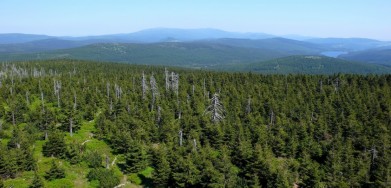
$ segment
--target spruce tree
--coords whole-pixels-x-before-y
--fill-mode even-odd
[[[65,157],[67,151],[65,142],[64,137],[64,136],[61,132],[57,131],[53,131],[53,132],[49,134],[49,140],[45,143],[44,143],[42,151],[44,156],[46,157],[50,157],[52,156],[56,157],[61,158]]]
[[[45,175],[45,179],[46,179],[50,181],[56,179],[66,178],[65,177],[65,170],[61,168],[56,164],[55,160],[52,160],[51,168],[50,169]]]
[[[126,153],[125,156],[126,164],[125,162],[126,171],[131,173],[135,173],[140,171],[146,168],[148,164],[147,158],[147,154],[140,142],[132,141],[132,143],[130,146],[130,147]]]
[[[44,187],[44,183],[42,179],[42,177],[41,179],[37,173],[35,173],[34,178],[30,186],[28,187],[31,188],[42,188]]]
[[[170,175],[171,170],[170,168],[170,164],[167,158],[167,154],[165,150],[166,149],[160,149],[157,151],[156,160],[155,169],[153,173],[153,182],[156,187],[167,187],[168,182]]]

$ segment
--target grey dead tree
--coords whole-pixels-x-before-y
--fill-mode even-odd
[[[158,85],[157,84],[154,75],[153,77],[153,72],[150,78],[150,84],[152,95],[151,111],[153,111],[156,98],[160,95],[159,94]]]
[[[109,169],[110,165],[110,160],[109,155],[106,155],[106,168]]]
[[[60,108],[60,95],[61,85],[61,81],[54,80],[54,93],[57,97],[58,108]]]
[[[181,102],[178,98],[177,100],[177,103],[178,107],[176,111],[175,112],[175,116],[179,119],[181,119],[182,113],[181,106]]]
[[[165,87],[167,92],[170,88],[170,86],[169,79],[170,81],[169,74],[169,70],[168,72],[167,68],[165,68]]]
[[[161,108],[162,107],[158,106],[157,111],[157,122],[160,123],[161,119]]]
[[[131,111],[131,109],[130,104],[128,102],[126,108],[126,109],[128,113],[129,115]]]
[[[181,119],[182,115],[182,111],[180,109],[178,112],[178,119]]]
[[[337,92],[338,91],[340,86],[340,82],[339,78],[336,78],[335,81],[334,85],[333,83],[335,92]]]
[[[193,151],[195,151],[196,153],[197,149],[197,143],[196,139],[193,139]]]
[[[111,165],[112,166],[114,166],[117,159],[117,155],[112,162]]]
[[[12,85],[9,89],[10,91],[10,95],[13,96],[13,87]]]
[[[179,146],[182,146],[183,142],[183,132],[182,128],[179,132]]]
[[[173,71],[171,74],[171,85],[172,89],[176,94],[177,95],[178,95],[179,83],[179,74],[175,74]]]
[[[73,109],[76,110],[77,106],[77,96],[75,90],[74,93],[74,100]]]
[[[106,84],[107,96],[107,98],[110,99],[110,84],[108,81]]]
[[[69,120],[69,128],[70,136],[73,137],[73,121],[72,116]]]
[[[146,95],[147,91],[149,88],[148,88],[146,76],[145,75],[143,70],[142,75],[142,98],[145,99],[146,99]]]
[[[44,104],[44,95],[42,91],[41,92],[41,100],[42,108],[42,112],[45,113]]]
[[[323,89],[323,81],[321,80],[319,80],[319,91],[322,91]]]
[[[117,99],[121,99],[122,93],[122,88],[118,85],[116,83],[114,87],[115,91],[115,95]]]
[[[113,101],[111,97],[110,100],[109,107],[111,113],[113,110]]]
[[[270,126],[274,125],[275,121],[275,114],[272,108],[270,111],[269,118],[270,118],[270,122],[269,126]]]
[[[246,110],[246,114],[252,113],[251,112],[251,98],[249,97],[247,101]]]
[[[166,68],[165,70],[165,83],[166,91],[169,91],[170,89],[176,93],[176,95],[178,95],[179,83],[179,74],[178,74],[174,72],[171,72],[169,75],[169,72]]]
[[[209,114],[211,115],[211,119],[213,123],[215,123],[219,122],[224,119],[224,109],[222,104],[220,103],[219,96],[217,93],[215,93],[210,100],[210,104],[205,111],[204,114]]]
[[[378,151],[377,151],[375,146],[373,144],[370,150],[367,151],[371,153],[372,157],[372,163],[374,163],[374,161],[377,157],[377,155]]]

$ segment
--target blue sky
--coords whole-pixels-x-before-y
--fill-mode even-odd
[[[386,40],[391,40],[391,0],[0,0],[0,33],[21,33],[44,34],[62,36],[78,36],[123,33],[128,33],[144,29],[157,27],[188,28],[215,28],[229,31],[246,32],[261,32],[278,35],[293,34],[322,37],[362,37]]]

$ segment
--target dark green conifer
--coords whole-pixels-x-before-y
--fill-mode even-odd
[[[51,167],[49,170],[50,171],[47,171],[45,175],[45,179],[49,180],[50,181],[56,179],[66,178],[65,177],[65,170],[61,168],[56,164],[55,160],[52,160]]]
[[[44,183],[41,177],[38,177],[40,176],[36,173],[35,172],[34,178],[30,186],[28,187],[31,188],[42,188],[44,187]]]
[[[49,157],[53,156],[56,157],[61,158],[65,157],[67,151],[63,133],[62,133],[58,131],[54,131],[50,133],[49,134],[49,140],[45,143],[44,143],[42,152],[45,157]]]

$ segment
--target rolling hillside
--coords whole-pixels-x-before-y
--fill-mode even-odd
[[[391,42],[381,41],[371,39],[361,38],[315,38],[313,39],[309,39],[305,41],[310,43],[323,45],[329,48],[330,49],[337,51],[357,51],[364,50],[386,46],[391,46]]]
[[[353,52],[339,56],[341,58],[354,61],[366,62],[367,63],[381,64],[391,66],[391,49],[384,49],[380,50],[369,50],[365,51]]]
[[[217,44],[193,43],[165,43],[143,44],[131,44],[112,43],[108,44],[95,44],[76,48],[47,52],[27,54],[6,54],[0,55],[0,60],[4,61],[50,59],[64,58],[103,61],[118,62],[138,64],[169,65],[191,67],[205,67],[220,64],[235,63],[254,62],[267,60],[288,55],[288,54],[272,50],[249,48],[245,48],[235,47]]]
[[[237,71],[262,73],[273,74],[327,74],[344,73],[365,74],[374,73],[387,74],[391,73],[391,68],[380,65],[369,64],[354,62],[333,58],[322,56],[292,56],[288,57],[284,57],[257,63],[255,63],[236,65],[236,64],[213,67],[218,70]]]
[[[253,48],[262,49],[273,50],[293,55],[302,54],[302,55],[307,54],[318,54],[329,49],[324,46],[316,44],[283,38],[273,38],[253,40],[249,39],[240,39],[227,38],[223,39],[208,40],[205,42],[209,43],[220,44],[239,47],[248,48]]]
[[[6,34],[0,34],[0,44],[10,44],[19,43],[23,43],[40,40],[48,39],[51,38],[55,38],[50,36],[44,35],[25,34],[13,33],[8,33]]]
[[[88,41],[76,41],[66,40],[55,38],[49,38],[51,39],[46,39],[28,42],[24,43],[4,44],[0,44],[0,54],[15,53],[28,53],[39,52],[71,48],[78,47],[90,44],[92,44],[99,41],[90,40]]]

